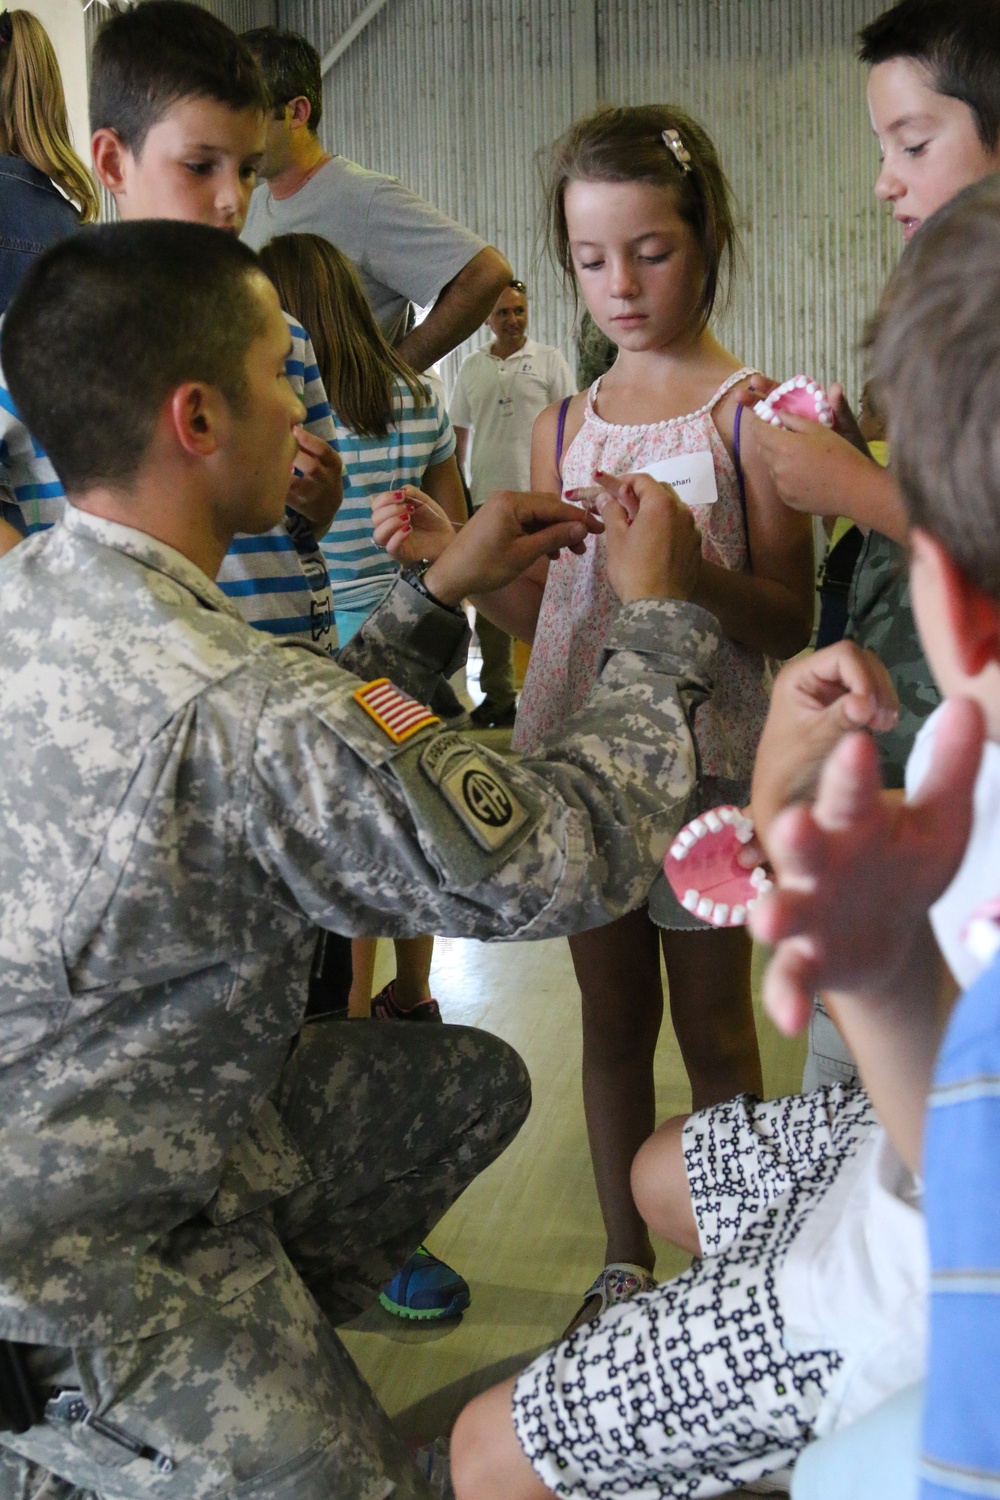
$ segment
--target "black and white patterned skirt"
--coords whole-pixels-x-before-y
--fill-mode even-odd
[[[873,1128],[875,1118],[861,1088],[838,1085],[764,1104],[747,1095],[690,1116],[683,1134],[685,1161],[703,1254],[686,1273],[627,1303],[619,1304],[529,1365],[515,1385],[513,1409],[516,1434],[541,1481],[559,1496],[640,1500],[714,1496],[788,1466],[811,1438],[813,1421],[841,1359],[834,1349],[789,1355],[783,1344],[784,1317],[776,1292],[776,1274],[798,1230]]]

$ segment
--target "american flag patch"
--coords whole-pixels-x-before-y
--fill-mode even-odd
[[[375,680],[356,690],[352,696],[389,737],[395,743],[402,743],[423,728],[441,721],[429,708],[401,692],[387,677]]]

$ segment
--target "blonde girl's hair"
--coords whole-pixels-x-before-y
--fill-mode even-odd
[[[0,149],[22,158],[50,178],[77,204],[83,224],[98,220],[99,202],[94,180],[71,146],[63,85],[54,49],[42,23],[27,10],[13,10],[0,15]]]
[[[732,192],[711,139],[700,124],[678,107],[666,103],[627,107],[605,107],[571,127],[553,146],[547,182],[547,236],[549,248],[575,298],[579,299],[565,213],[565,190],[574,181],[617,183],[640,182],[659,186],[671,192],[679,216],[693,231],[701,253],[704,273],[697,309],[699,327],[705,328],[717,303],[724,305],[728,300],[738,247]]]
[[[283,307],[300,321],[311,337],[330,404],[342,424],[364,437],[385,437],[397,414],[397,378],[402,377],[412,394],[417,411],[430,404],[430,394],[420,375],[400,358],[387,341],[375,319],[354,266],[336,247],[320,236],[305,233],[283,235],[269,241],[259,252],[260,265],[275,286]]]

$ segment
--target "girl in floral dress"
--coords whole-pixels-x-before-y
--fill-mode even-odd
[[[588,390],[540,414],[533,435],[532,488],[571,497],[602,474],[652,473],[692,504],[703,539],[702,573],[695,600],[718,617],[727,638],[717,660],[714,695],[695,712],[701,783],[692,811],[747,798],[754,754],[767,709],[771,658],[786,658],[807,645],[813,620],[813,560],[810,522],[782,506],[753,450],[751,422],[741,429],[741,399],[755,373],[718,343],[708,326],[724,272],[731,270],[736,240],[730,191],[710,139],[697,123],[672,106],[605,109],[568,131],[555,150],[550,192],[550,237],[558,260],[598,326],[620,349],[615,365]],[[592,1157],[607,1237],[606,1264],[580,1311],[584,1318],[652,1283],[653,1249],[630,1192],[630,1162],[655,1125],[653,1058],[662,1015],[661,948],[669,985],[671,1015],[698,1109],[745,1091],[761,1093],[761,1072],[750,999],[750,940],[742,929],[711,930],[680,908],[661,874],[644,909],[569,940],[583,1004],[583,1090]],[[602,648],[619,606],[606,577],[603,539],[591,537],[582,556],[565,553],[547,567],[513,747],[530,753],[586,699],[599,670]],[[513,614],[523,622],[525,596],[542,581],[524,582]]]

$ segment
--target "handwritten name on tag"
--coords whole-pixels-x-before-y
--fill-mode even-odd
[[[707,449],[695,453],[679,455],[651,463],[640,471],[662,483],[669,484],[675,491],[682,502],[692,507],[714,504],[718,499],[718,489],[712,453]]]

